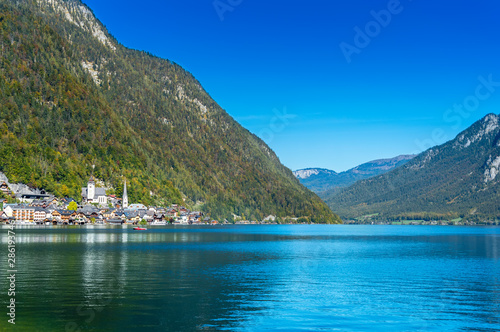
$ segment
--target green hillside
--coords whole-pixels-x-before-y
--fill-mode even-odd
[[[319,222],[341,222],[317,196],[302,186],[265,143],[235,122],[205,91],[195,78],[176,64],[144,52],[127,49],[112,37],[86,6],[77,0],[0,1],[0,30],[2,46],[0,60],[0,169],[13,182],[22,182],[34,187],[43,188],[58,195],[78,197],[95,164],[95,176],[116,189],[120,196],[124,176],[128,182],[130,201],[148,204],[182,203],[203,208],[216,217],[228,217],[233,213],[257,220],[271,213],[280,216],[305,216]]]
[[[388,173],[359,182],[339,192],[332,192],[326,199],[327,203],[343,217],[352,218],[378,213],[380,218],[409,217],[416,219],[431,218],[444,218],[449,220],[460,217],[471,219],[478,218],[500,218],[500,177],[498,173],[500,169],[500,117],[494,114],[490,114],[458,135],[455,139],[440,146],[434,147],[419,155],[406,164]]]

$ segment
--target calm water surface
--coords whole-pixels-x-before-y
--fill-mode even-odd
[[[0,289],[4,311],[1,315],[0,330],[43,331],[277,331],[500,331],[500,228],[400,226],[274,226],[167,227],[138,232],[125,228],[17,228],[16,329],[7,323],[6,309],[8,284],[6,280],[7,258],[7,228],[1,228]]]

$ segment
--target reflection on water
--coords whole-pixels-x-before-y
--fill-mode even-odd
[[[126,228],[21,228],[17,229],[17,329],[29,331],[101,331],[288,330],[392,331],[409,330],[472,330],[491,331],[500,330],[500,228],[376,226],[226,226],[222,227],[168,227],[139,232]],[[5,266],[1,265],[1,289],[6,290]],[[6,231],[4,227],[1,249],[6,254]],[[0,320],[0,330],[7,326],[5,320]]]

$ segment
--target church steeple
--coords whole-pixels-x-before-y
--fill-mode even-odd
[[[126,179],[124,182],[124,187],[122,201],[122,208],[125,209],[128,207],[128,197],[126,183]]]

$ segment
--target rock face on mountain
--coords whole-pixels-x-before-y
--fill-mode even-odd
[[[500,217],[500,119],[498,115],[489,114],[461,133],[453,140],[425,151],[406,164],[388,173],[359,182],[339,192],[333,193],[326,198],[327,203],[344,217],[350,218],[375,213],[390,216],[417,214],[429,214],[437,216],[457,216],[470,218],[471,216]]]
[[[319,168],[311,168],[294,171],[294,175],[298,178],[301,183],[321,196],[327,194],[324,192],[332,190],[336,191],[344,187],[351,185],[357,181],[385,173],[395,168],[403,165],[414,157],[414,155],[404,155],[389,159],[383,159],[371,161],[363,164],[344,172],[337,173],[331,170]]]
[[[336,222],[340,221],[317,196],[302,186],[265,143],[235,122],[208,94],[194,77],[175,63],[124,47],[108,33],[89,8],[77,0],[28,0],[18,1],[0,0],[0,36],[2,43],[0,63],[0,170],[14,183],[24,183],[33,188],[43,188],[59,196],[79,197],[81,188],[92,172],[119,196],[127,179],[130,202],[149,204],[179,203],[208,211],[216,218],[230,218],[233,214],[258,219],[268,215],[299,217],[305,216],[319,222]]]

